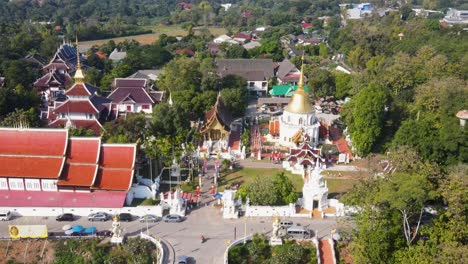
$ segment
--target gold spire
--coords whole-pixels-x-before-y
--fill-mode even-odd
[[[285,109],[287,112],[301,114],[311,113],[314,112],[314,109],[310,102],[308,94],[305,92],[304,85],[304,78],[303,74],[304,70],[304,53],[302,56],[302,62],[300,76],[297,89],[293,94],[291,99],[289,103],[286,107]]]
[[[83,83],[85,77],[81,68],[80,58],[78,44],[78,39],[76,35],[76,42],[77,60],[77,69],[75,73],[74,78],[76,83]]]

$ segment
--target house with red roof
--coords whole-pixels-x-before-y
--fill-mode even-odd
[[[69,89],[64,94],[67,99],[64,101],[60,101],[56,100],[52,106],[49,106],[46,112],[41,114],[44,118],[48,120],[48,127],[55,128],[68,127],[89,129],[95,132],[96,135],[100,135],[103,127],[102,124],[111,118],[110,113],[111,115],[112,104],[111,100],[100,96],[97,94],[98,88],[82,81],[84,77],[79,65],[75,77],[76,81],[74,85]]]
[[[141,78],[116,78],[113,83],[114,88],[107,98],[111,100],[112,104],[112,113],[116,116],[125,115],[128,113],[138,113],[142,112],[148,114],[152,114],[152,109],[154,104],[161,101],[162,92],[158,93],[150,92],[147,89],[147,79]]]
[[[0,128],[0,182],[0,207],[9,207],[14,211],[22,207],[33,207],[37,208],[46,207],[76,208],[85,207],[120,208],[124,206],[127,194],[132,184],[133,180],[136,152],[136,144],[102,144],[101,138],[85,137],[69,137],[67,129],[34,129],[12,128]]]
[[[190,49],[186,47],[185,48],[179,49],[176,50],[176,54],[180,55],[181,56],[185,55],[185,56],[189,57],[193,57],[195,54],[195,52]]]
[[[244,43],[248,41],[251,41],[253,37],[252,34],[253,33],[244,32],[240,32],[231,37],[233,40],[238,42],[240,43]]]
[[[182,8],[184,10],[191,10],[191,9],[193,6],[193,4],[189,3],[182,1],[184,2],[180,2],[179,4]]]

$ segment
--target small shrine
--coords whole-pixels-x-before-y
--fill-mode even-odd
[[[169,213],[172,214],[180,215],[181,216],[185,216],[186,210],[186,204],[184,200],[181,196],[181,190],[177,188],[173,193],[169,192],[167,193],[167,197],[165,197],[164,193],[160,193],[160,196],[161,204],[165,204],[169,209]]]
[[[229,147],[229,141],[231,130],[232,117],[223,102],[220,94],[218,94],[216,102],[214,106],[205,114],[205,118],[204,122],[199,131],[200,134],[203,139],[203,144],[202,148],[208,153],[227,152]]]
[[[223,206],[223,218],[226,219],[236,219],[240,216],[239,215],[236,202],[235,200],[235,196],[236,190],[224,190],[222,198]]]

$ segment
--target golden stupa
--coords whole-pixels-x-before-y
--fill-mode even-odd
[[[292,113],[303,114],[307,114],[313,112],[314,112],[314,108],[310,102],[308,95],[305,91],[304,88],[304,77],[303,73],[304,65],[304,57],[302,57],[302,63],[300,77],[297,90],[293,93],[292,97],[288,105],[286,106],[285,111]]]

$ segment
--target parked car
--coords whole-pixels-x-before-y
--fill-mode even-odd
[[[179,256],[177,264],[188,264],[188,257],[186,256]]]
[[[293,222],[289,220],[284,220],[280,221],[280,227],[284,227],[287,228],[293,226]]]
[[[142,216],[139,220],[140,222],[144,223],[148,222],[149,223],[151,222],[152,223],[156,222],[161,221],[162,218],[157,216],[147,214],[147,215]]]
[[[104,230],[102,231],[98,231],[96,232],[96,236],[107,237],[111,237],[113,234],[114,233],[108,230]]]
[[[9,221],[11,218],[12,217],[12,213],[9,211],[0,211],[0,220],[3,221]]]
[[[107,221],[109,217],[108,217],[107,213],[102,212],[98,212],[96,213],[90,214],[88,217],[88,221]]]
[[[167,223],[172,222],[180,222],[182,221],[182,217],[179,215],[167,215],[163,217],[163,221]]]
[[[129,213],[120,213],[119,216],[120,221],[129,222],[133,220],[133,216]]]
[[[75,218],[73,214],[69,213],[63,213],[65,214],[60,214],[60,215],[56,217],[56,221],[74,221],[74,217]]]

